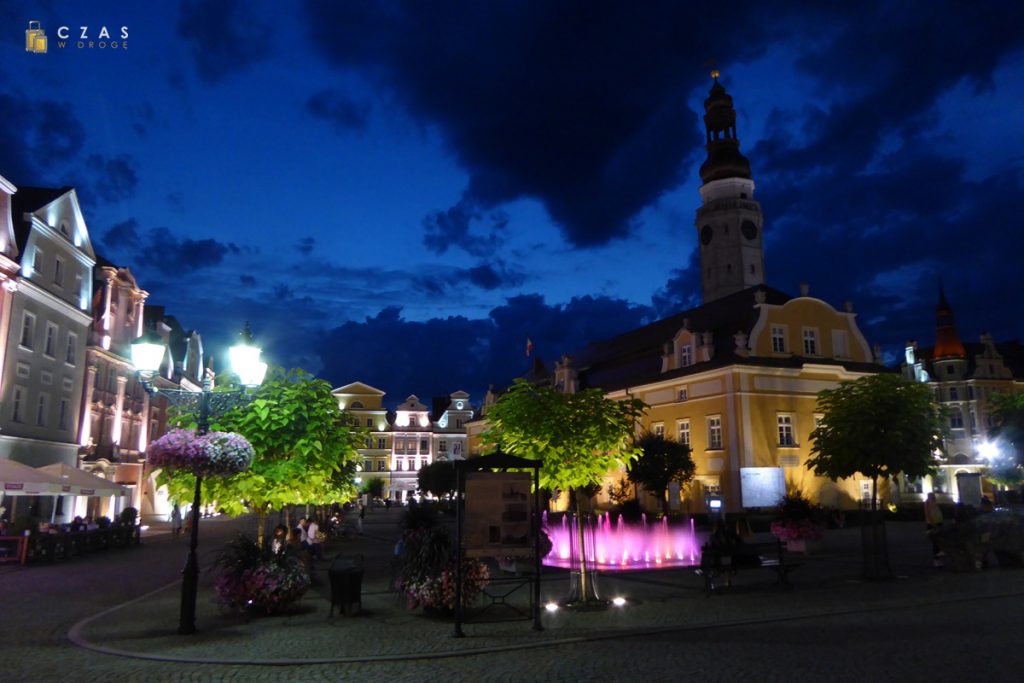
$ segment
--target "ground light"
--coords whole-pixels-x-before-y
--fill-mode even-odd
[[[620,596],[615,598],[611,601],[614,606],[621,607],[625,606],[627,602],[626,598]]]
[[[545,606],[546,611],[552,613],[556,612],[559,608],[559,604],[556,602],[548,602]]]

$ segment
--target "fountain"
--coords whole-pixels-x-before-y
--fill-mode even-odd
[[[584,521],[584,543],[588,567],[600,570],[629,570],[692,566],[699,563],[700,553],[692,518],[687,526],[670,526],[666,518],[649,525],[644,514],[639,524],[625,522],[621,516],[613,524],[607,512]],[[543,560],[545,565],[574,569],[578,563],[576,518],[565,514],[558,525],[549,526],[546,511],[543,515],[543,524],[552,541],[552,550]]]

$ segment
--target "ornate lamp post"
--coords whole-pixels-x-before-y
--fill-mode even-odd
[[[159,369],[167,350],[161,340],[150,333],[139,338],[132,346],[132,360],[144,388],[152,397],[162,396],[172,405],[186,411],[198,413],[197,436],[208,434],[210,421],[235,407],[249,402],[252,397],[246,390],[261,385],[268,365],[259,361],[260,349],[252,344],[252,335],[247,323],[240,340],[229,352],[233,371],[239,378],[244,389],[214,392],[210,373],[204,374],[201,392],[176,389],[163,389],[156,387],[152,380]],[[202,476],[196,474],[194,499],[191,511],[191,530],[188,556],[184,569],[178,634],[190,634],[195,632],[195,619],[199,569],[197,557],[198,531],[200,517]]]

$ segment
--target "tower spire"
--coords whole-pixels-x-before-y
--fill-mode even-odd
[[[714,82],[704,105],[705,110],[704,121],[706,129],[706,145],[707,157],[700,169],[701,180],[705,183],[724,178],[751,178],[749,161],[739,151],[739,140],[736,133],[736,114],[732,98],[718,80],[721,74],[717,68],[710,72]]]
[[[934,352],[934,359],[949,358],[966,358],[966,352],[956,328],[953,311],[945,296],[943,284],[940,279],[939,292],[939,300],[936,313],[936,342]]]

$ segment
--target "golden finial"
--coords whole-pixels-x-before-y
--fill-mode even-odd
[[[720,71],[717,69],[713,69],[710,73],[711,77],[717,81],[717,80],[720,76]]]

